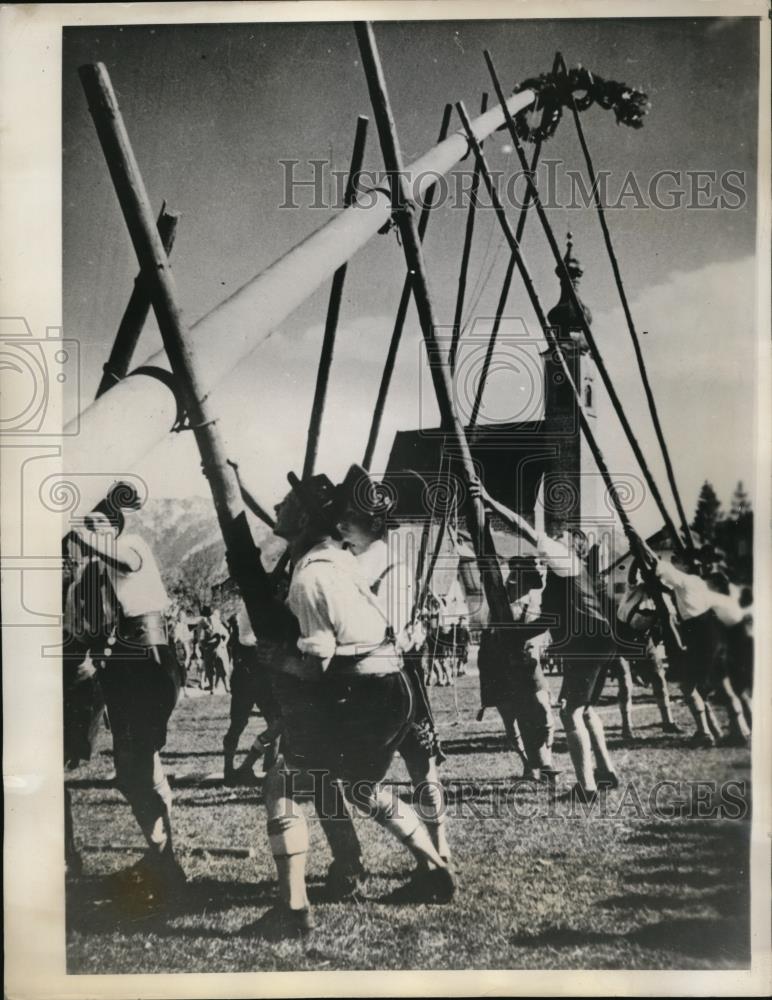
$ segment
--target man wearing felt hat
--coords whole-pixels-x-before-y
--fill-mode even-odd
[[[412,694],[396,649],[387,634],[387,624],[351,553],[342,548],[335,536],[336,491],[326,476],[314,476],[302,483],[290,473],[291,491],[276,508],[275,533],[287,540],[294,569],[286,602],[298,621],[300,633],[296,653],[278,662],[274,685],[283,720],[282,755],[268,773],[264,784],[269,840],[277,868],[281,901],[278,912],[289,933],[307,934],[313,926],[305,885],[305,862],[308,849],[308,834],[304,817],[295,800],[294,779],[299,773],[322,772],[345,782],[353,800],[406,845],[416,858],[434,866],[423,887],[425,901],[446,902],[453,896],[454,879],[413,810],[400,800],[395,790],[380,786],[412,716]]]

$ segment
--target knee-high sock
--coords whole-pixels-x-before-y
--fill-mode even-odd
[[[727,703],[730,727],[734,735],[738,735],[747,739],[750,735],[750,730],[745,719],[743,708],[743,703],[736,693],[729,677],[725,676],[722,680],[721,684]]]
[[[440,780],[436,760],[425,752],[420,754],[411,750],[402,752],[413,786],[413,801],[420,819],[425,824],[437,853],[445,860],[450,859],[450,849],[447,838],[446,827],[446,812],[444,792]]]
[[[172,801],[171,789],[163,771],[159,754],[148,750],[142,753],[116,744],[114,751],[117,785],[125,796],[153,855],[171,855],[172,850],[170,813]]]
[[[588,706],[583,713],[585,723],[589,732],[591,744],[599,770],[607,774],[614,772],[614,767],[608,751],[603,724],[599,714],[592,706]]]
[[[583,705],[572,709],[565,709],[562,714],[565,729],[568,748],[578,783],[584,790],[591,791],[596,789],[593,766],[592,746],[589,733],[583,718]]]
[[[420,864],[438,867],[445,867],[445,863],[434,846],[428,832],[411,806],[401,800],[394,789],[371,785],[359,787],[354,794],[354,802],[363,806],[375,820],[406,846]]]
[[[633,731],[632,724],[632,678],[630,665],[628,661],[620,657],[619,665],[620,673],[618,687],[618,700],[622,721],[622,730],[624,735],[631,735]]]
[[[669,693],[666,681],[661,668],[656,670],[653,677],[652,688],[660,713],[662,724],[666,726],[672,725],[673,719]]]
[[[682,686],[682,691],[684,699],[693,717],[700,735],[706,736],[712,738],[713,735],[708,725],[705,703],[698,691],[694,688],[689,686]]]
[[[333,780],[327,772],[312,771],[311,775],[313,782],[315,809],[324,834],[327,840],[334,859],[344,870],[354,872],[362,869],[362,854],[361,845],[353,821],[353,812],[338,781]]]
[[[292,796],[292,774],[286,774],[280,769],[282,765],[275,765],[266,776],[263,789],[267,818],[267,831],[269,843],[277,870],[280,899],[292,909],[300,909],[308,905],[305,881],[305,867],[308,848],[308,832],[305,817]]]

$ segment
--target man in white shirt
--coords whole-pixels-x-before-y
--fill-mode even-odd
[[[357,565],[370,587],[383,620],[390,626],[404,657],[406,673],[410,681],[416,706],[410,727],[398,749],[405,762],[414,790],[413,797],[438,853],[447,862],[450,858],[450,848],[447,838],[444,794],[437,767],[444,759],[423,676],[420,647],[414,647],[412,618],[414,598],[413,576],[407,564],[399,558],[399,535],[395,534],[388,542],[387,519],[392,503],[379,484],[375,483],[361,466],[353,465],[338,488],[339,512],[336,525],[345,545],[356,557]]]
[[[129,884],[147,905],[160,905],[186,878],[173,853],[171,819],[172,794],[158,755],[166,740],[167,724],[178,699],[183,675],[169,643],[164,614],[169,602],[155,559],[147,543],[137,535],[124,534],[124,514],[115,504],[116,488],[74,534],[84,552],[98,556],[105,567],[117,599],[118,619],[115,634],[109,638],[98,660],[100,685],[104,694],[113,739],[116,782],[129,803],[148,844],[148,852],[140,863],[119,876],[119,885]]]
[[[660,581],[672,594],[679,619],[679,632],[686,648],[682,651],[672,650],[669,657],[671,673],[680,685],[683,695],[697,726],[692,746],[710,748],[724,735],[707,697],[713,687],[718,685],[727,698],[732,736],[739,742],[745,742],[750,734],[743,712],[742,704],[732,689],[729,677],[721,662],[725,641],[723,621],[731,625],[742,618],[735,613],[736,602],[710,589],[706,581],[696,574],[687,572],[687,564],[675,554],[671,563],[661,559],[657,561],[656,572]]]
[[[287,933],[306,934],[314,928],[305,887],[305,861],[309,843],[305,819],[294,798],[293,775],[298,772],[322,772],[347,782],[354,803],[363,807],[419,857],[435,865],[431,879],[432,901],[447,902],[453,894],[455,882],[413,810],[399,800],[395,791],[379,785],[409,724],[412,706],[410,690],[395,650],[385,639],[386,623],[358,569],[353,555],[333,540],[335,489],[326,477],[316,476],[302,484],[292,478],[293,489],[276,509],[275,533],[287,540],[295,568],[287,601],[300,626],[299,654],[279,662],[273,685],[283,715],[282,759],[270,769],[264,782],[268,835],[278,874],[281,904],[276,913]]]

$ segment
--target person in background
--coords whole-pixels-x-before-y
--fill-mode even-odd
[[[201,654],[203,659],[206,682],[209,693],[213,695],[218,683],[222,683],[225,693],[229,693],[229,665],[227,653],[228,630],[223,623],[219,611],[205,604],[201,610],[202,631],[200,641]]]
[[[496,501],[476,482],[471,485],[472,495],[480,498],[488,510],[495,512],[519,534],[535,547],[537,556],[546,568],[546,579],[541,602],[541,617],[549,627],[553,650],[560,655],[563,667],[563,681],[560,692],[561,716],[577,781],[571,791],[571,798],[583,803],[591,803],[597,796],[599,788],[618,788],[619,781],[606,744],[603,724],[594,706],[601,692],[606,673],[615,651],[615,643],[610,625],[604,615],[584,559],[587,551],[586,538],[577,528],[569,532],[566,541],[558,541],[536,530],[522,517]]]
[[[172,794],[158,754],[166,742],[167,726],[179,696],[184,677],[170,644],[163,615],[169,602],[158,568],[148,544],[139,535],[124,533],[125,521],[122,510],[108,497],[86,520],[84,526],[72,532],[84,554],[98,557],[105,568],[115,595],[117,606],[117,627],[98,657],[99,682],[104,695],[112,734],[117,786],[126,797],[149,848],[143,859],[117,879],[123,891],[133,891],[141,902],[152,905],[163,904],[186,880],[173,851],[171,818]]]
[[[223,739],[224,763],[224,780],[227,785],[255,785],[254,765],[267,748],[264,732],[256,739],[241,765],[237,769],[234,762],[239,740],[247,725],[251,713],[254,708],[269,722],[279,714],[271,688],[270,659],[275,653],[275,643],[265,637],[258,641],[252,628],[244,603],[240,601],[237,615],[232,616],[229,643],[233,665],[231,680],[230,725]]]

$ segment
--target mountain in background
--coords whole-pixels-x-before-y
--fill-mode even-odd
[[[128,515],[126,530],[138,533],[149,543],[155,555],[168,592],[196,613],[198,605],[212,601],[212,587],[219,591],[229,576],[222,537],[212,501],[208,498],[195,496],[182,499],[172,498],[149,499],[140,512]],[[264,566],[270,570],[286,544],[274,536],[268,527],[258,520],[248,515],[255,542],[262,552]]]

